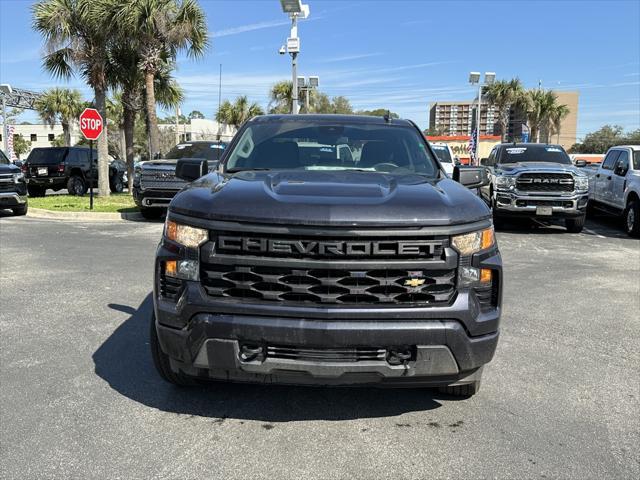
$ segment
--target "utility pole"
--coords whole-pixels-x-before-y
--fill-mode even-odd
[[[179,127],[180,123],[179,122],[180,110],[179,106],[176,107],[175,120],[176,126],[175,141],[176,145],[180,143],[180,136]]]
[[[287,39],[286,49],[284,45],[280,49],[281,54],[287,52],[291,55],[292,61],[292,103],[291,114],[299,114],[299,103],[297,79],[297,58],[300,51],[300,40],[298,36],[298,18],[306,19],[309,15],[310,10],[308,5],[302,4],[301,0],[280,0],[281,5],[284,13],[288,14],[291,20],[291,26],[290,35]]]

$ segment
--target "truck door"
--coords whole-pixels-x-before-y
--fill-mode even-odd
[[[621,150],[613,171],[613,177],[610,183],[610,204],[621,210],[625,208],[624,192],[626,185],[628,172],[630,165],[630,156],[628,150]]]
[[[609,204],[610,186],[613,175],[613,168],[621,151],[617,150],[610,150],[605,157],[601,166],[595,177],[595,185],[594,196],[596,201]]]

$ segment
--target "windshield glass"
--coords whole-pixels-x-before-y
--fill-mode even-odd
[[[513,163],[536,162],[546,162],[572,165],[571,160],[562,147],[558,146],[535,145],[527,146],[506,147],[503,151],[499,163],[504,164]]]
[[[226,146],[224,143],[185,143],[176,145],[164,158],[171,159],[193,158],[211,160],[219,160]]]
[[[439,170],[424,142],[416,130],[410,127],[378,124],[317,122],[298,120],[272,121],[251,123],[240,134],[240,138],[228,158],[225,170],[232,171],[257,169],[276,170],[320,170],[324,171],[353,170],[388,173],[396,175],[417,174],[434,177],[438,176]]]
[[[2,150],[0,150],[0,164],[9,164],[10,162],[8,158],[6,156]]]
[[[436,145],[431,144],[431,146],[439,160],[443,163],[452,163],[452,159],[449,150],[446,146]]]
[[[64,158],[66,152],[66,148],[37,148],[32,150],[28,157],[26,162],[32,164],[56,164],[62,162]]]

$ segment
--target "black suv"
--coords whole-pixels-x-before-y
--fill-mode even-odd
[[[30,153],[22,167],[23,172],[27,178],[29,195],[33,197],[44,196],[47,189],[56,191],[66,188],[70,194],[77,195],[85,194],[93,177],[93,187],[97,186],[98,169],[97,164],[97,153],[94,149],[90,159],[90,149],[80,147],[48,147],[46,148],[35,148]],[[111,192],[118,193],[122,192],[124,187],[123,176],[125,171],[116,163],[112,163],[109,167],[109,182]],[[93,168],[91,168],[91,157],[93,161]]]
[[[28,209],[27,190],[25,179],[23,174],[19,168],[12,163],[0,149],[0,209],[11,209],[15,215],[25,215]]]
[[[169,207],[164,232],[155,260],[154,313],[151,322],[151,348],[157,370],[165,380],[183,386],[196,379],[303,384],[366,384],[438,386],[451,395],[472,396],[479,388],[483,365],[492,359],[498,340],[503,280],[501,259],[494,236],[490,209],[468,188],[477,188],[487,181],[484,168],[456,167],[450,180],[417,126],[409,121],[375,117],[324,115],[258,116],[246,123],[235,136],[215,172],[209,173],[206,160],[178,160],[176,176],[193,182],[176,195]],[[301,147],[310,143],[328,146],[320,155],[301,155]],[[337,157],[336,145],[349,145],[354,155]]]

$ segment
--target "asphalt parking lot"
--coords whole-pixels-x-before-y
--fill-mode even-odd
[[[485,370],[482,389],[473,399],[457,400],[426,390],[383,390],[359,388],[307,388],[217,384],[184,391],[163,383],[154,371],[148,349],[148,318],[151,307],[152,262],[162,223],[92,223],[16,218],[4,215],[0,219],[0,382],[1,478],[286,478],[640,478],[640,241],[628,238],[611,220],[591,220],[583,234],[568,234],[560,227],[517,228],[497,233],[506,271],[501,340],[494,360]]]

